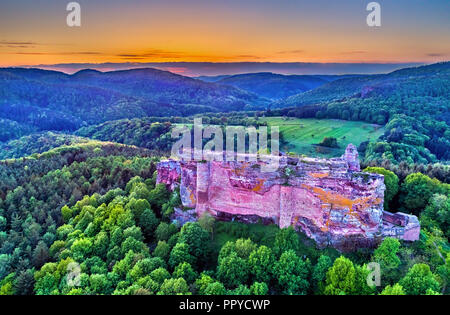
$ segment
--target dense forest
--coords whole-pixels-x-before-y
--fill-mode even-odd
[[[450,147],[449,110],[450,103],[449,62],[429,66],[402,70],[385,75],[336,77],[313,90],[275,102],[270,110],[266,110],[267,97],[220,83],[208,83],[156,70],[140,70],[106,73],[87,70],[71,75],[48,71],[24,69],[0,69],[0,295],[93,294],[131,294],[146,295],[199,294],[203,295],[236,294],[417,295],[449,294],[450,266],[450,169],[448,164]],[[385,133],[375,142],[363,142],[358,148],[365,171],[384,175],[386,189],[384,208],[394,212],[400,211],[417,215],[421,224],[420,240],[412,243],[387,238],[375,248],[362,248],[353,252],[340,252],[332,248],[319,249],[314,242],[301,232],[270,225],[218,221],[207,215],[182,225],[173,216],[175,208],[183,210],[178,191],[169,192],[164,185],[156,185],[156,163],[169,152],[174,141],[170,134],[176,124],[191,125],[195,117],[202,117],[203,124],[255,126],[267,126],[261,117],[285,116],[359,120],[385,126]],[[369,262],[379,262],[382,273],[381,287],[369,287],[366,282]],[[323,139],[321,145],[336,146],[334,139]]]
[[[12,140],[37,131],[56,130],[72,132],[84,126],[90,130],[92,125],[124,118],[159,117],[151,122],[183,122],[183,117],[208,112],[204,117],[204,123],[217,124],[236,124],[236,110],[263,109],[269,104],[263,95],[257,95],[225,84],[204,82],[153,69],[143,69],[103,73],[88,70],[82,71],[71,76],[56,72],[32,69],[1,69],[0,74],[0,97],[2,104],[0,108],[0,141]],[[257,118],[263,116],[281,116],[327,118],[364,121],[385,126],[385,133],[378,141],[365,143],[358,149],[366,162],[377,160],[381,163],[386,160],[396,163],[402,162],[426,164],[449,160],[450,145],[449,86],[450,62],[400,70],[384,75],[329,77],[319,76],[320,80],[332,81],[312,90],[274,102],[268,111],[247,113]],[[256,78],[263,86],[275,80],[273,75],[257,74],[250,76],[229,76],[218,80],[238,80],[244,84],[255,84]],[[87,130],[77,133],[82,136],[89,134]],[[285,87],[291,94],[295,91],[291,88]],[[249,119],[241,119],[241,123],[248,123]],[[268,92],[263,87],[259,93]],[[229,113],[216,113],[225,110]]]
[[[119,119],[152,116],[187,116],[198,113],[213,112],[223,112],[256,108],[265,109],[268,101],[256,95],[231,86],[215,83],[210,83],[154,69],[141,69],[103,73],[90,70],[81,71],[73,75],[69,75],[59,72],[34,69],[9,68],[0,70],[0,119],[5,120],[10,126],[14,121],[18,124],[13,132],[8,125],[0,125],[0,141],[4,141],[24,135],[24,129],[73,131],[83,126]]]
[[[10,139],[14,139],[33,132],[37,130],[37,129],[33,127],[28,125],[20,124],[17,122],[12,120],[0,118],[0,142],[9,140]]]
[[[357,120],[370,122],[375,124],[386,125],[386,131],[379,141],[374,143],[368,143],[360,150],[365,156],[366,161],[377,160],[389,160],[395,163],[401,162],[429,164],[442,160],[449,161],[450,155],[450,62],[421,67],[399,70],[389,74],[340,79],[322,86],[312,91],[297,95],[275,103],[274,107],[282,107],[299,106],[297,107],[270,111],[270,115],[278,116],[282,114],[297,117],[335,118],[346,120]]]
[[[106,194],[117,188],[124,188],[127,182],[135,176],[151,177],[154,167],[153,153],[145,150],[121,145],[98,142],[91,142],[85,144],[61,147],[30,158],[4,161],[0,164],[1,228],[1,260],[0,277],[4,278],[6,274],[13,271],[18,275],[27,276],[31,271],[47,261],[48,248],[55,239],[57,229],[63,222],[60,209],[65,205],[70,205],[74,204],[87,194],[99,193]]]
[[[155,185],[154,158],[131,157],[133,147],[128,147],[95,143],[84,147],[68,147],[59,153],[40,156],[37,160],[55,158],[63,167],[35,176],[42,169],[26,160],[7,162],[18,163],[16,184],[9,184],[8,192],[1,205],[1,259],[2,263],[0,289],[1,294],[347,294],[437,294],[448,293],[450,247],[448,243],[449,219],[449,186],[420,173],[411,173],[402,181],[391,171],[375,167],[367,170],[384,174],[388,191],[385,202],[388,208],[395,206],[421,216],[422,234],[419,242],[409,243],[387,238],[375,250],[361,249],[352,253],[340,253],[332,248],[315,249],[314,242],[290,228],[281,230],[277,226],[251,225],[235,222],[219,222],[208,216],[201,217],[197,223],[188,223],[181,227],[170,220],[174,207],[180,205],[178,192],[169,193],[164,185]],[[368,271],[364,265],[371,261],[379,262],[384,276],[382,286],[377,288],[367,287],[366,280]],[[20,173],[24,168],[24,162],[28,168],[28,180]]]
[[[174,141],[171,136],[172,123],[168,122],[161,123],[157,122],[154,122],[150,119],[133,119],[131,120],[123,120],[107,122],[102,124],[82,128],[76,132],[77,135],[93,139],[105,141],[110,141],[137,146],[150,149],[159,150],[163,152],[169,152]]]
[[[80,143],[86,143],[90,141],[89,139],[67,134],[59,133],[49,131],[47,132],[34,133],[22,137],[5,142],[0,142],[0,160],[24,157],[38,153],[42,153],[61,146],[68,146]]]
[[[214,82],[229,85],[251,92],[266,98],[275,100],[284,98],[301,93],[312,90],[328,82],[341,78],[338,76],[313,76],[291,75],[283,75],[271,73],[257,73],[253,74],[242,74],[224,77]]]

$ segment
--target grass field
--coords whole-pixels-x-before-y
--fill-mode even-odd
[[[267,121],[270,126],[279,126],[280,131],[283,135],[285,141],[289,143],[288,147],[281,148],[281,150],[298,154],[304,154],[309,156],[324,157],[336,157],[342,155],[347,145],[352,142],[356,147],[362,142],[369,140],[374,141],[384,133],[384,127],[363,122],[328,119],[303,119],[277,117],[261,118],[261,120]],[[339,148],[333,149],[321,147],[316,145],[321,142],[324,137],[334,137],[338,140]]]

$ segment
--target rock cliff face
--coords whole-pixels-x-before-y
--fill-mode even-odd
[[[374,247],[383,237],[389,236],[412,241],[419,239],[420,226],[415,216],[399,213],[394,214],[383,211],[383,204],[385,187],[383,175],[360,172],[357,149],[350,144],[342,158],[325,159],[278,157],[279,166],[276,171],[268,172],[261,171],[262,162],[236,161],[177,161],[173,160],[163,161],[158,164],[158,183],[164,183],[171,189],[179,186],[183,207],[195,209],[198,217],[206,211],[220,220],[237,220],[250,223],[259,221],[278,224],[281,228],[292,226],[303,231],[321,247],[330,246],[343,250],[353,250],[359,247]]]

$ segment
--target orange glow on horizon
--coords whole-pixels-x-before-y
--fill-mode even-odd
[[[435,62],[448,60],[450,56],[430,56],[426,58],[418,56],[413,56],[405,58],[400,53],[388,55],[377,54],[345,52],[337,54],[318,53],[314,54],[293,55],[285,54],[281,56],[278,54],[254,55],[248,54],[232,55],[198,54],[191,54],[187,52],[180,53],[179,57],[163,53],[156,56],[147,56],[139,51],[125,54],[119,53],[114,54],[110,53],[100,53],[90,54],[83,52],[73,52],[69,54],[65,52],[53,52],[51,53],[38,51],[34,52],[6,52],[0,51],[0,66],[4,67],[17,66],[28,66],[73,63],[135,63],[168,62],[207,62],[220,63],[243,62],[263,62],[286,63],[304,62],[319,63],[392,63]],[[178,72],[183,69],[173,68],[171,72]]]

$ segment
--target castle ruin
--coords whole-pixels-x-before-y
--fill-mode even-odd
[[[303,232],[321,247],[331,246],[343,250],[353,250],[360,247],[372,247],[377,245],[384,237],[388,236],[413,242],[419,238],[420,225],[416,216],[400,213],[390,213],[383,210],[385,185],[383,175],[361,172],[356,148],[350,144],[342,157],[330,159],[279,157],[279,168],[272,172],[261,172],[262,162],[248,161],[189,161],[169,160],[160,162],[157,167],[158,173],[157,183],[164,183],[172,190],[179,186],[183,207],[188,210],[193,208],[198,218],[206,211],[219,220],[236,220],[249,223],[262,222],[266,224],[273,223],[283,228],[291,226]]]

